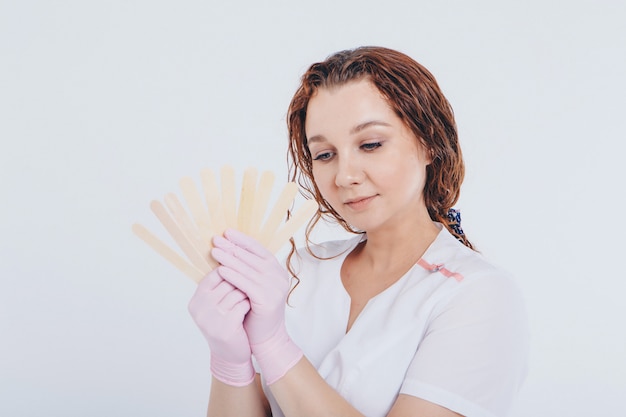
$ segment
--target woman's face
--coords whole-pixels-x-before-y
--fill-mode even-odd
[[[423,192],[426,176],[426,167],[430,162],[418,140],[395,113],[377,89],[369,80],[363,79],[332,88],[320,88],[308,103],[305,125],[308,146],[313,160],[313,177],[323,197],[350,225],[364,231],[372,232],[383,227],[402,227],[406,221],[422,213],[427,213],[423,198]]]

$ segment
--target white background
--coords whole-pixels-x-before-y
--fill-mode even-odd
[[[249,165],[274,171],[282,181],[286,178],[286,107],[306,66],[338,50],[369,44],[388,46],[406,52],[434,72],[456,113],[468,171],[460,204],[467,234],[487,257],[515,274],[526,297],[532,331],[532,363],[527,381],[512,416],[626,416],[626,328],[624,244],[624,133],[626,54],[625,6],[619,1],[411,1],[222,2],[208,1],[0,1],[0,416],[199,416],[205,413],[209,384],[207,346],[185,309],[195,284],[166,263],[129,231],[136,220],[161,233],[148,202],[178,188],[178,178],[230,162],[240,172]]]

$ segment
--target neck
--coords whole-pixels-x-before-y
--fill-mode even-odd
[[[440,230],[429,217],[420,216],[415,218],[412,222],[404,222],[400,225],[381,228],[367,232],[367,240],[362,247],[358,255],[363,261],[368,262],[374,269],[386,269],[408,264],[411,265],[418,261],[437,236]]]

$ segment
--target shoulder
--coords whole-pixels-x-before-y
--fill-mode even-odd
[[[511,273],[502,267],[495,264],[482,254],[467,247],[460,242],[444,228],[438,237],[424,255],[421,261],[430,266],[440,268],[443,274],[453,278],[457,281],[459,290],[465,288],[490,288],[494,290],[498,289],[506,292],[519,293],[519,288],[516,283],[515,278]]]
[[[504,415],[528,373],[529,330],[522,293],[511,273],[489,261],[483,255],[468,248],[444,231],[423,257],[427,264],[439,267],[431,275],[436,283],[437,299],[429,313],[428,328],[414,358],[401,392],[443,405],[464,415]],[[440,391],[433,391],[431,387],[440,387]]]
[[[526,310],[523,294],[514,276],[508,271],[490,261],[480,253],[466,247],[444,229],[433,244],[424,255],[421,261],[423,267],[431,267],[446,282],[440,288],[441,292],[435,309],[435,313],[449,312],[453,310],[457,311],[459,316],[463,316],[467,319],[473,318],[482,321],[490,321],[515,328],[522,333],[526,333]]]

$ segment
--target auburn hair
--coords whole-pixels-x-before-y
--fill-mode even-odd
[[[323,217],[337,222],[346,230],[353,233],[362,233],[351,226],[338,214],[322,196],[313,178],[312,157],[308,149],[305,125],[309,101],[320,88],[334,88],[356,80],[367,79],[376,87],[397,115],[412,132],[433,161],[426,168],[426,181],[423,193],[426,206],[431,219],[441,223],[459,240],[470,248],[474,248],[463,232],[459,233],[448,215],[449,211],[458,200],[464,175],[464,164],[458,138],[453,109],[443,94],[434,77],[427,69],[408,56],[398,51],[382,47],[367,46],[335,53],[322,62],[312,64],[301,78],[301,82],[289,105],[287,120],[289,139],[289,179],[299,184],[305,197],[315,199],[319,204],[319,210],[306,228],[307,244],[310,233],[319,220]]]

